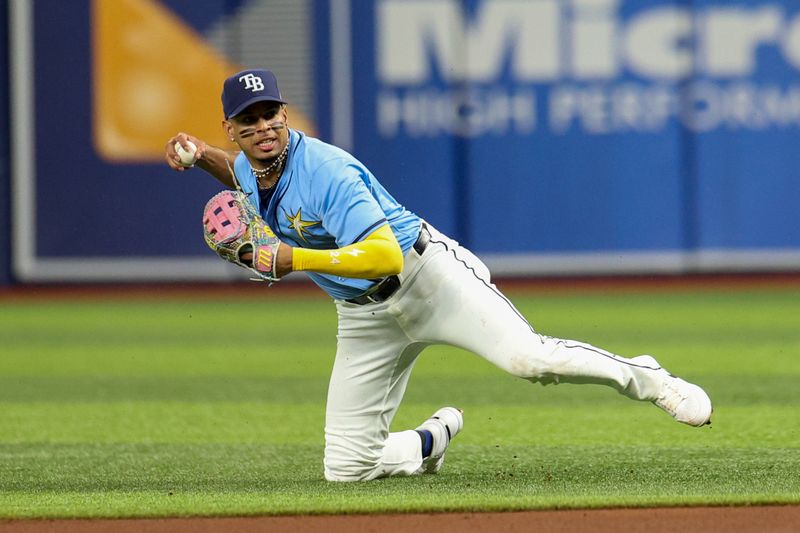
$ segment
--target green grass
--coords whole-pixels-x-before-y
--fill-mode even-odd
[[[2,301],[0,309],[0,518],[162,516],[520,509],[663,505],[800,503],[800,291],[793,289],[732,292],[510,295],[520,309],[543,333],[586,341],[627,356],[652,352],[668,369],[706,387],[715,403],[714,425],[698,429],[677,424],[651,404],[632,402],[603,387],[564,385],[543,387],[510,377],[468,352],[434,346],[422,355],[393,428],[412,427],[441,405],[457,404],[466,410],[466,429],[452,444],[444,470],[438,475],[349,484],[326,483],[322,477],[324,402],[335,342],[334,306],[324,298],[271,299],[268,290],[254,302],[234,298],[217,301],[168,299],[155,304],[126,300]]]

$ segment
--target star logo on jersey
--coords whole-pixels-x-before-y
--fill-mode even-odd
[[[286,212],[284,213],[289,223],[290,227],[296,232],[302,241],[307,242],[306,234],[309,234],[308,228],[319,224],[319,221],[305,221],[302,217],[302,212],[299,207],[297,211],[293,216]]]

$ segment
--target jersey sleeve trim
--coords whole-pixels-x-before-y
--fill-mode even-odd
[[[382,218],[371,225],[355,238],[351,244],[354,244],[363,240],[364,237],[370,234],[374,230],[378,227],[384,224],[388,223],[388,219]]]

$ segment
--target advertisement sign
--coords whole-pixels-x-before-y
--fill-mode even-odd
[[[683,270],[699,268],[798,267],[800,224],[791,206],[800,199],[797,144],[800,132],[800,5],[786,1],[688,2],[596,0],[474,1],[442,0],[427,2],[383,0],[367,15],[358,3],[360,18],[375,18],[375,55],[358,58],[354,100],[373,112],[359,114],[360,149],[378,154],[405,146],[411,154],[446,141],[457,147],[453,192],[458,215],[446,211],[442,218],[452,224],[452,230],[503,272],[659,270]]]
[[[205,201],[223,186],[199,171],[172,173],[163,162],[164,142],[178,131],[187,131],[223,148],[234,148],[222,134],[219,95],[222,79],[248,65],[275,69],[289,104],[290,125],[354,152],[401,202],[441,229],[473,248],[499,275],[752,269],[800,269],[799,169],[800,111],[800,6],[788,0],[682,1],[644,0],[212,0],[188,3],[177,0],[14,1],[10,3],[12,46],[14,273],[20,280],[176,280],[240,278],[244,275],[215,258],[202,242],[199,218]]]

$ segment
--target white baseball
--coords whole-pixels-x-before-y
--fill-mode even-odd
[[[197,148],[195,144],[191,141],[186,140],[186,143],[189,149],[188,150],[184,149],[182,145],[178,142],[176,142],[174,147],[176,152],[180,158],[180,164],[185,167],[189,167],[193,166],[196,161],[195,153]]]

